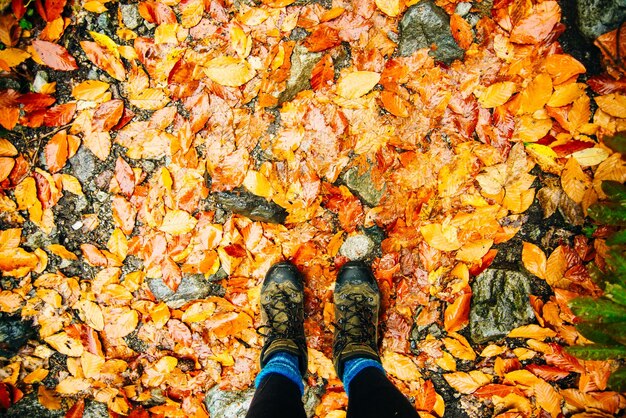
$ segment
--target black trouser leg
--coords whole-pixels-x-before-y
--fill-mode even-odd
[[[347,415],[347,418],[417,418],[418,415],[415,409],[407,399],[387,378],[383,372],[378,369],[370,367],[363,370],[354,377],[350,384],[349,391],[350,392]]]
[[[248,412],[245,418],[306,418],[306,414],[304,408],[300,391],[297,385],[289,379],[277,373],[272,373],[266,378],[256,390]]]

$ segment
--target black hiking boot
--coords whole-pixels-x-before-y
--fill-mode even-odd
[[[279,262],[271,267],[267,273],[260,292],[260,302],[263,325],[257,331],[266,338],[260,357],[261,367],[265,366],[271,355],[280,352],[286,352],[296,355],[299,359],[299,367],[302,375],[306,374],[308,357],[303,323],[304,317],[303,303],[304,299],[304,287],[301,274],[291,262]]]
[[[378,314],[380,306],[380,296],[379,289],[370,267],[359,261],[350,261],[341,268],[338,274],[334,292],[335,314],[335,330],[333,350],[334,365],[340,380],[343,376],[343,366],[347,360],[359,357],[369,358],[380,362],[377,345],[378,339]]]

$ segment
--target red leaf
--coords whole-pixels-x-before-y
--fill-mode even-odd
[[[541,378],[548,381],[554,381],[562,379],[569,376],[570,372],[564,370],[557,367],[545,365],[530,364],[525,367],[532,373]]]
[[[44,210],[53,206],[51,199],[52,194],[50,185],[47,179],[37,171],[32,174],[36,182],[37,196],[38,199],[41,203]]]
[[[177,23],[176,15],[174,13],[171,8],[166,5],[159,2],[149,1],[139,3],[138,10],[141,16],[149,22],[158,24],[167,23]]]
[[[45,5],[46,15],[44,18],[47,22],[51,22],[55,20],[60,17],[66,4],[67,0],[45,0]]]
[[[518,388],[514,386],[510,386],[499,384],[489,384],[482,386],[472,394],[480,398],[490,398],[494,396],[504,397],[512,393],[516,394],[520,396],[524,396],[523,392],[521,392]]]
[[[62,71],[70,71],[78,69],[75,59],[69,53],[66,48],[57,44],[51,42],[39,40],[35,40],[31,44],[44,64],[54,69]]]
[[[10,394],[7,389],[7,384],[5,383],[0,383],[0,408],[4,409],[8,409],[11,405],[11,398]]]
[[[565,157],[575,152],[583,150],[589,148],[593,147],[596,143],[586,141],[572,140],[564,144],[552,147],[553,151],[555,151],[559,157]]]
[[[339,36],[339,31],[326,25],[320,25],[305,39],[304,46],[311,52],[319,52],[337,46],[341,44],[341,40]]]
[[[65,418],[82,418],[84,413],[85,403],[83,398],[81,398],[68,410],[65,416]]]
[[[182,275],[181,271],[179,267],[170,257],[166,257],[161,264],[162,274],[162,280],[174,293],[178,287],[182,280]]]
[[[141,407],[137,407],[132,410],[128,416],[128,418],[149,418],[150,416],[149,412],[144,409]]]
[[[45,126],[51,127],[56,126],[62,126],[67,124],[71,122],[74,116],[76,109],[76,103],[67,103],[52,107],[45,113],[43,125]]]
[[[125,107],[124,107],[122,115],[120,119],[116,125],[112,128],[113,132],[121,129],[131,121],[135,115],[135,113],[131,110]]]
[[[60,171],[66,164],[69,154],[69,148],[66,131],[64,130],[54,135],[47,143],[45,149],[45,154],[48,170],[52,173]]]
[[[326,54],[313,68],[311,74],[311,80],[310,80],[313,90],[318,90],[324,87],[331,85],[334,78],[334,68],[332,58],[330,54]]]
[[[604,74],[597,75],[590,78],[587,81],[588,86],[597,94],[604,95],[616,92],[626,92],[626,79],[623,78],[619,80],[616,80],[607,73],[602,73]]]
[[[487,268],[488,268],[493,261],[497,253],[497,249],[490,249],[483,257],[480,263],[472,266],[469,270],[471,275],[476,276],[483,272]]]
[[[11,2],[12,10],[15,16],[18,20],[22,18],[26,12],[27,10],[25,6],[24,5],[23,0],[12,0]]]
[[[115,178],[119,186],[122,193],[128,197],[129,197],[133,194],[135,185],[135,178],[133,170],[130,166],[122,157],[118,157],[115,168]]]
[[[123,114],[124,106],[124,102],[119,99],[114,99],[99,105],[96,109],[93,116],[92,123],[93,129],[97,131],[108,132],[118,123]]]
[[[36,110],[48,108],[50,106],[54,103],[56,99],[54,97],[47,94],[39,93],[27,93],[20,96],[16,101],[24,106],[24,112],[30,112]]]

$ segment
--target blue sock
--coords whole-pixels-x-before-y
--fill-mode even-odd
[[[255,385],[258,389],[260,385],[270,374],[275,373],[282,375],[295,383],[298,387],[302,395],[304,394],[304,387],[299,367],[299,361],[296,355],[286,352],[278,352],[272,355],[255,379]]]
[[[367,368],[372,367],[376,368],[385,373],[384,369],[381,363],[375,360],[367,358],[358,357],[345,361],[343,368],[343,378],[342,380],[346,394],[349,396],[349,387],[352,380],[362,371]]]

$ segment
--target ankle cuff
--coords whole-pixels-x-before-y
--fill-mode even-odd
[[[356,344],[348,344],[334,360],[335,369],[340,380],[343,380],[344,365],[349,360],[357,358],[369,359],[381,363],[378,353],[368,345]]]
[[[260,364],[262,369],[274,354],[281,352],[285,352],[294,355],[298,358],[298,365],[301,375],[304,376],[308,369],[308,353],[305,347],[301,347],[292,340],[288,339],[276,339],[269,344],[269,346],[263,348],[260,357]]]

